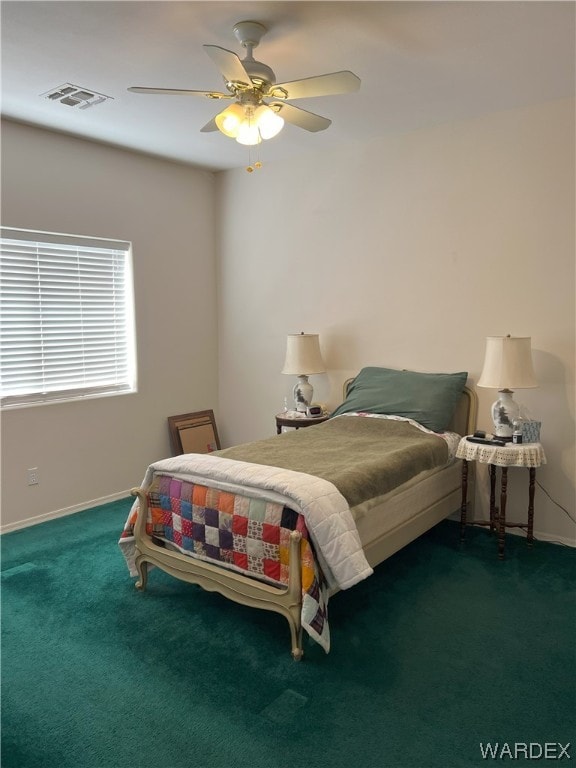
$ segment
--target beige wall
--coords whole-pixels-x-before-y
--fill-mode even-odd
[[[284,163],[265,165],[258,173],[230,172],[219,175],[219,401],[222,437],[227,444],[261,437],[274,432],[273,416],[290,394],[293,379],[280,375],[287,332],[319,332],[329,374],[312,377],[316,400],[338,403],[343,379],[368,364],[429,371],[468,370],[472,384],[479,379],[486,335],[531,335],[538,389],[519,391],[515,397],[543,422],[542,437],[549,463],[536,477],[556,502],[575,514],[574,391],[575,309],[574,258],[574,102],[562,101],[373,141],[369,146],[352,143],[336,152],[312,154]],[[537,488],[536,531],[552,539],[574,540],[574,525],[564,512]],[[525,520],[527,476],[523,470],[510,471],[510,515]],[[490,428],[489,409],[497,393],[480,389],[479,427]],[[486,507],[486,493],[480,494],[480,507]]]
[[[469,370],[472,385],[479,377],[486,335],[532,335],[538,389],[519,392],[516,397],[544,422],[542,434],[549,462],[536,476],[554,500],[574,513],[575,479],[574,462],[574,103],[562,101],[375,141],[365,147],[352,142],[338,151],[306,155],[289,163],[267,164],[254,175],[241,170],[212,175],[186,167],[7,122],[2,131],[2,223],[8,225],[133,240],[134,244],[139,371],[139,394],[2,413],[2,527],[120,494],[140,480],[147,463],[168,453],[166,415],[214,406],[222,441],[227,445],[274,433],[274,416],[291,392],[292,378],[281,376],[286,332],[319,332],[329,373],[313,378],[316,400],[337,404],[343,379],[369,363],[431,371]],[[574,540],[574,526],[557,505],[537,489],[536,530],[549,539]],[[511,471],[511,513],[523,519],[526,490],[525,473]],[[480,426],[488,429],[493,390],[480,390]],[[38,466],[40,486],[26,486],[26,468]]]
[[[215,296],[214,175],[180,165],[5,121],[2,126],[2,224],[9,226],[129,240],[133,243],[139,372],[139,390],[137,394],[7,411],[2,412],[2,526],[4,530],[24,521],[111,497],[139,484],[148,463],[169,454],[166,416],[217,406],[217,344]],[[40,485],[27,487],[28,467],[39,467]]]

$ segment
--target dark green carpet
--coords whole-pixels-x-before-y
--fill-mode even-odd
[[[531,552],[520,537],[508,537],[508,560],[499,563],[494,542],[485,530],[471,529],[464,549],[458,546],[458,526],[448,520],[379,567],[373,577],[330,601],[332,652],[328,655],[306,639],[304,660],[297,664],[290,657],[288,624],[280,616],[239,606],[153,570],[146,593],[136,592],[116,543],[132,500],[126,500],[2,536],[2,768],[322,768],[454,768],[485,765],[479,743],[574,743],[575,685],[575,640],[574,550],[538,541]],[[569,752],[576,759],[576,743]]]

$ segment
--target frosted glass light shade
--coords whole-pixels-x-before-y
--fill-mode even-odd
[[[240,126],[236,137],[236,141],[241,144],[250,146],[259,144],[261,141],[261,137],[257,126],[253,118],[248,118],[243,120]]]
[[[223,134],[231,138],[236,138],[242,122],[244,119],[244,110],[240,104],[235,103],[229,106],[215,117],[215,121],[218,128]]]
[[[284,123],[284,119],[267,105],[261,105],[255,110],[254,118],[262,139],[267,140],[277,135],[283,127]]]

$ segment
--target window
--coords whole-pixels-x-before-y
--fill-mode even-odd
[[[19,406],[136,391],[136,368],[131,256],[131,243],[101,239],[6,228],[0,230],[0,394],[2,407]]]

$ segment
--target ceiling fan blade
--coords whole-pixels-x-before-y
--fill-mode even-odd
[[[202,96],[211,99],[229,99],[234,97],[230,94],[226,94],[218,92],[212,91],[189,90],[183,89],[155,88],[151,87],[140,87],[134,86],[127,89],[128,91],[136,93],[152,94],[173,95]]]
[[[203,45],[204,49],[218,68],[227,82],[238,83],[242,84],[248,87],[252,87],[252,82],[241,61],[235,53],[226,49],[213,45]]]
[[[218,127],[215,121],[215,118],[211,120],[199,130],[202,132],[208,132],[217,131]]]
[[[361,81],[352,71],[340,71],[303,79],[272,85],[268,91],[267,95],[273,98],[295,99],[349,93],[359,90]]]
[[[328,119],[284,102],[273,102],[268,106],[272,106],[285,121],[311,132],[316,132],[327,129],[330,125],[332,121]]]

